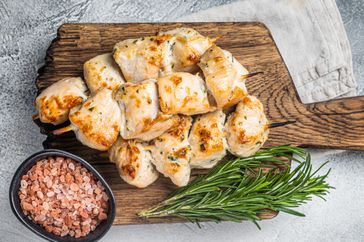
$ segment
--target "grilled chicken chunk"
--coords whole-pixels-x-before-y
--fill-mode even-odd
[[[103,151],[108,150],[114,143],[116,141],[119,134],[121,118],[121,112],[117,102],[113,99],[111,90],[105,88],[100,90],[92,96],[87,99],[84,103],[71,109],[69,116],[69,120],[71,121],[71,125],[54,131],[54,134],[61,134],[65,132],[73,130],[75,133],[78,140],[83,144],[91,148]]]
[[[193,124],[190,134],[189,138],[189,142],[191,146],[191,152],[192,154],[190,164],[191,168],[211,168],[226,155],[227,144],[224,131],[224,125],[226,116],[221,110],[217,110],[217,111],[201,115],[196,118]]]
[[[190,175],[190,167],[189,163],[191,155],[190,147],[188,141],[188,135],[190,127],[192,122],[192,118],[187,116],[180,116],[177,124],[175,125],[165,133],[154,140],[154,144],[151,148],[153,158],[154,158],[153,162],[157,170],[165,176],[170,178],[175,185],[180,186],[184,186],[188,183]]]
[[[127,83],[121,87],[116,96],[122,111],[125,115],[125,120],[122,121],[121,136],[125,139],[138,139],[148,141],[157,137],[167,130],[175,123],[177,119],[171,115],[162,114],[159,110],[159,106],[157,90],[155,80],[149,79],[137,84]]]
[[[115,163],[119,173],[122,179],[129,184],[137,187],[142,188],[146,187],[154,182],[158,177],[158,173],[153,166],[151,152],[145,149],[146,144],[133,140],[124,140],[120,136],[109,151],[109,158],[111,162]]]
[[[205,77],[206,85],[208,89],[215,99],[218,108],[228,108],[236,104],[244,98],[247,94],[247,90],[245,84],[245,80],[249,74],[247,70],[234,58],[230,52],[223,50],[214,44],[201,58],[199,65],[203,72]]]
[[[204,82],[198,75],[194,75],[186,72],[178,72],[167,76],[161,77],[157,79],[159,97],[160,105],[162,112],[166,114],[180,114],[191,115],[205,113],[215,109],[210,104]]]
[[[67,121],[69,112],[71,108],[78,105],[88,98],[86,94],[87,89],[86,85],[80,77],[72,77],[70,78],[65,78],[53,84],[45,89],[41,93],[36,99],[36,107],[40,121],[44,123],[50,123],[54,125],[57,125]]]
[[[184,71],[187,72],[192,72],[196,71],[197,67],[197,63],[199,62],[200,58],[209,47],[213,44],[214,40],[210,39],[207,37],[203,36],[195,30],[190,28],[178,28],[176,29],[159,33],[160,36],[167,35],[172,35],[173,37],[171,48],[172,52],[171,64],[173,71],[178,72]]]
[[[88,87],[92,93],[96,92],[99,88],[107,88],[111,90],[116,90],[125,82],[118,66],[114,61],[111,53],[107,53],[105,54],[99,55],[91,59],[84,63],[84,76]]]
[[[225,128],[227,132],[227,139],[229,150],[231,153],[241,157],[246,157],[252,155],[258,151],[264,144],[268,137],[269,130],[268,129],[268,121],[264,113],[262,104],[256,97],[252,96],[247,96],[238,104],[235,111],[229,117],[225,125]]]
[[[134,39],[128,39],[120,42],[115,45],[113,57],[121,69],[126,81],[136,83],[152,78],[158,78],[161,71],[162,71],[170,65],[170,43],[171,35],[165,35],[163,36],[157,36]]]

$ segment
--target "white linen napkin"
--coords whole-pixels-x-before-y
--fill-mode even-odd
[[[292,77],[302,103],[310,103],[324,101],[344,96],[356,95],[356,83],[353,76],[351,48],[346,34],[339,11],[334,0],[244,0],[208,9],[177,19],[179,21],[195,22],[214,21],[218,22],[231,21],[235,22],[248,21],[257,21],[262,22],[269,28]]]

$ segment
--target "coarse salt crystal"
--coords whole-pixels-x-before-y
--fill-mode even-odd
[[[100,194],[101,192],[101,188],[100,190],[97,186],[97,189],[96,187],[94,191],[95,193],[96,194]]]
[[[75,209],[78,209],[80,206],[80,204],[78,203],[76,203],[73,205]]]
[[[88,176],[84,176],[83,179],[84,182],[89,183],[90,182],[90,178]]]
[[[53,197],[55,193],[52,191],[48,192],[47,193],[47,197]]]
[[[85,183],[83,184],[84,190],[88,191],[86,190],[88,190],[92,187],[91,186],[89,183]]]
[[[47,202],[43,202],[43,204],[42,205],[45,210],[49,210],[49,204]]]
[[[68,230],[62,230],[61,234],[59,235],[62,237],[66,236],[69,232]]]
[[[91,218],[88,218],[84,220],[81,224],[82,225],[86,225],[91,223]]]
[[[98,215],[99,211],[99,209],[98,208],[94,208],[93,211],[92,211],[94,215]]]
[[[46,184],[47,187],[50,188],[51,188],[53,183],[51,182],[53,181],[49,180],[48,181]]]
[[[54,167],[51,171],[51,173],[53,176],[57,175],[57,169],[55,168]]]
[[[43,199],[44,197],[43,193],[41,191],[37,191],[37,196],[39,199]]]
[[[93,201],[89,198],[87,198],[84,200],[86,205],[92,204],[90,203]]]
[[[73,183],[70,185],[70,189],[73,191],[78,191],[79,190],[79,186],[75,183]]]
[[[56,162],[58,163],[62,163],[64,160],[64,158],[62,157],[56,157]]]
[[[45,216],[41,214],[38,216],[39,221],[45,221],[46,220],[46,216]]]
[[[27,188],[28,186],[28,185],[27,181],[23,180],[21,180],[20,185],[21,183],[21,188]]]
[[[108,197],[106,193],[104,192],[102,192],[102,197],[104,201],[108,201]]]
[[[73,171],[75,170],[75,166],[72,162],[68,164],[68,168]]]
[[[101,200],[102,196],[102,194],[98,194],[97,196],[96,194],[96,199],[97,201]]]

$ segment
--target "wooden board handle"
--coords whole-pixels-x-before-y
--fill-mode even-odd
[[[287,120],[295,121],[284,126],[272,129],[270,135],[275,137],[275,139],[268,141],[268,146],[277,145],[284,143],[294,144],[305,147],[341,149],[364,150],[364,96],[345,98],[341,99],[306,105],[302,104],[296,111],[291,113]],[[281,136],[281,140],[276,139]]]

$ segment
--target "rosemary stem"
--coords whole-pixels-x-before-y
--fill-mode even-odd
[[[312,196],[323,198],[328,194],[328,190],[333,188],[326,181],[329,171],[324,176],[316,175],[323,165],[319,167],[316,171],[312,171],[311,158],[302,148],[285,145],[270,148],[259,152],[255,155],[245,158],[237,158],[223,162],[211,170],[206,175],[198,177],[185,187],[179,189],[171,194],[167,199],[153,207],[140,212],[138,216],[149,218],[154,217],[176,216],[193,222],[230,220],[236,222],[247,220],[251,221],[258,226],[257,221],[260,221],[259,214],[266,209],[288,213],[298,216],[305,216],[294,209],[311,200]],[[282,166],[281,158],[295,160],[300,164],[293,170],[280,171],[278,166]],[[263,166],[271,169],[268,173],[254,172]],[[265,166],[265,161],[277,166]],[[292,154],[296,154],[299,158],[293,158]]]

